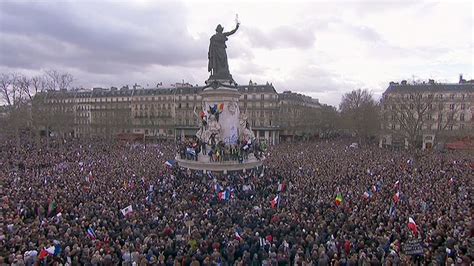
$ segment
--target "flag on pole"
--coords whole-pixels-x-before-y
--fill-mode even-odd
[[[335,203],[338,207],[343,201],[343,198],[341,194],[338,194],[335,199]]]
[[[398,192],[393,196],[393,200],[395,204],[399,204],[398,203],[400,199],[400,193]]]
[[[410,230],[411,230],[415,237],[419,236],[418,235],[418,227],[413,218],[411,217],[409,217],[409,221],[408,226]]]
[[[271,206],[272,208],[276,208],[278,207],[280,198],[278,194],[274,199],[271,200]]]
[[[121,211],[123,215],[123,216],[127,217],[127,215],[131,214],[133,211],[132,205],[130,205],[128,206],[123,209],[121,209]]]
[[[87,229],[87,233],[88,237],[92,239],[93,240],[95,240],[97,237],[94,230],[90,227]]]

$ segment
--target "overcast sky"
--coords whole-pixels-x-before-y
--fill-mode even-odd
[[[391,81],[433,78],[443,82],[457,82],[461,72],[467,80],[474,78],[473,53],[474,47],[473,24],[473,3],[469,1],[434,2],[430,1],[247,1],[166,1],[131,0],[127,1],[47,1],[2,0],[0,4],[0,72],[19,72],[32,75],[49,68],[68,72],[75,76],[75,86],[90,88],[96,86],[111,87],[137,83],[143,85],[155,86],[159,81],[166,85],[182,81],[202,85],[209,75],[207,71],[207,55],[210,36],[215,33],[216,24],[222,24],[227,32],[235,26],[235,14],[239,16],[241,27],[227,42],[230,71],[237,83],[247,85],[250,79],[260,84],[271,82],[279,92],[290,90],[303,93],[319,99],[322,103],[338,105],[343,93],[359,88],[367,88],[379,97]]]

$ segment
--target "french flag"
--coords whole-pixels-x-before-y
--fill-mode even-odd
[[[286,184],[284,183],[279,183],[278,186],[278,192],[285,192],[286,190]]]
[[[372,195],[371,193],[366,191],[366,193],[365,191],[363,195],[365,199],[369,199]]]
[[[221,192],[219,192],[218,195],[219,200],[229,200],[230,198],[230,192],[227,190]]]
[[[400,192],[398,192],[393,196],[393,200],[395,204],[399,204],[398,203],[400,199]]]
[[[92,239],[93,240],[95,240],[97,237],[94,230],[90,227],[87,229],[87,233],[88,237]]]
[[[409,217],[408,229],[409,228],[411,230],[415,237],[418,237],[418,227],[413,218],[411,217]]]
[[[235,231],[235,238],[240,241],[243,239],[240,235],[238,231]]]
[[[271,207],[275,209],[276,208],[278,207],[280,198],[278,194],[274,199],[271,200]]]

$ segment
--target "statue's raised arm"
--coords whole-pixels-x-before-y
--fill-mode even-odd
[[[238,30],[240,23],[237,23],[235,29],[231,31],[223,33],[225,36],[229,36],[233,34]]]

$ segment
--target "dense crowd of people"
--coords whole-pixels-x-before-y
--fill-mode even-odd
[[[51,143],[49,147],[26,141],[20,143],[3,139],[0,154],[1,223],[0,230],[0,264],[17,265],[334,265],[472,265],[474,254],[474,224],[472,207],[473,153],[391,151],[371,146],[348,148],[350,142],[339,140],[316,142],[284,143],[268,148],[263,168],[245,172],[228,174],[192,172],[165,164],[176,153],[174,143],[169,142],[150,145],[133,145],[98,141],[72,140]]]
[[[201,141],[195,137],[191,138],[187,138],[179,139],[176,144],[179,155],[181,159],[193,160],[197,161],[200,155],[204,157],[208,157],[209,162],[220,162],[235,161],[241,163],[247,160],[251,154],[257,159],[260,160],[264,158],[264,153],[267,147],[266,143],[261,143],[257,140],[250,141],[243,143],[239,141],[233,145],[226,144],[222,141],[215,143],[209,144]]]

